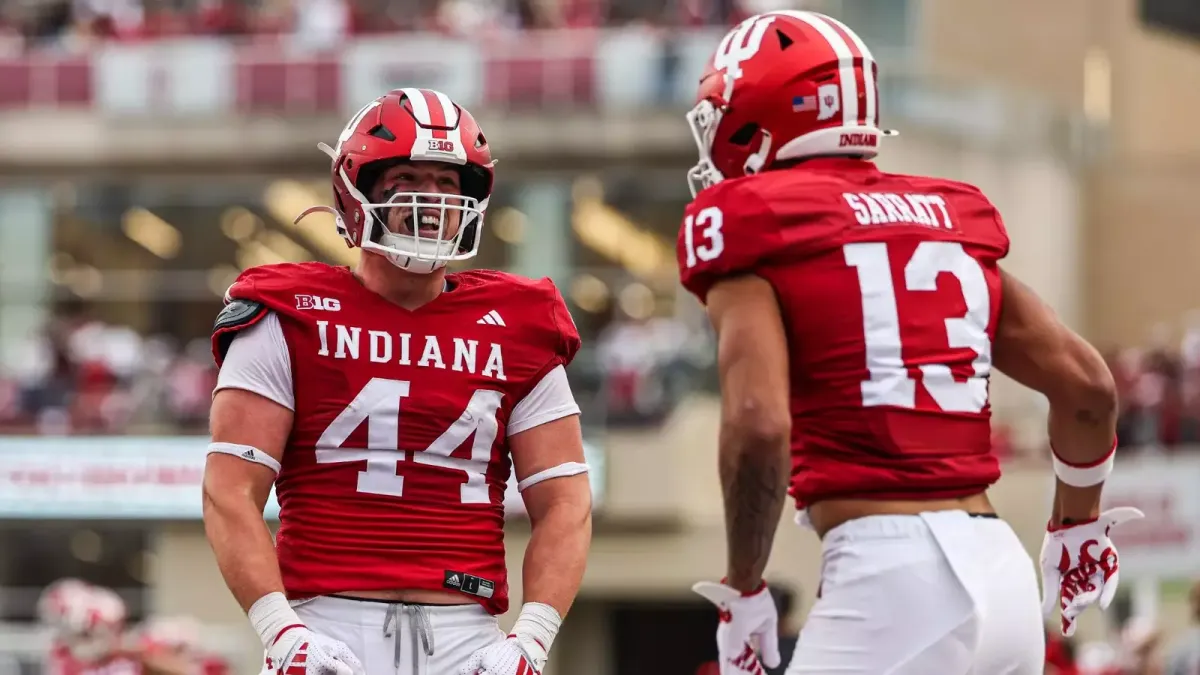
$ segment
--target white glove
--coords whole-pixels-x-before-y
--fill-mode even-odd
[[[778,644],[778,619],[776,605],[764,582],[755,592],[745,594],[723,583],[699,582],[693,586],[693,591],[710,601],[718,607],[720,620],[717,632],[718,659],[720,675],[735,675],[744,674],[763,675],[763,665],[772,668],[777,667],[781,661]]]
[[[301,624],[284,629],[266,651],[265,666],[261,675],[367,675],[364,666],[346,644],[338,640],[317,634]]]
[[[1043,611],[1046,617],[1051,616],[1057,600],[1061,613],[1061,633],[1069,638],[1075,631],[1075,621],[1086,607],[1097,602],[1102,610],[1107,608],[1115,595],[1119,580],[1119,561],[1116,549],[1109,537],[1111,528],[1124,522],[1143,517],[1143,513],[1134,507],[1118,507],[1102,512],[1097,520],[1060,527],[1048,527],[1040,557],[1043,576]]]
[[[548,656],[546,649],[535,638],[510,634],[505,640],[476,651],[468,659],[466,663],[459,671],[459,675],[540,675]]]

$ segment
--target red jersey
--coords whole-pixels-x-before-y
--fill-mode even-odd
[[[294,598],[350,591],[400,589],[452,589],[467,593],[493,613],[504,613],[509,605],[503,538],[503,499],[511,465],[505,429],[513,408],[550,370],[569,363],[580,346],[579,335],[554,284],[486,270],[447,275],[449,290],[415,311],[406,310],[365,289],[348,269],[316,263],[266,265],[245,271],[229,290],[228,299],[244,301],[242,328],[272,311],[278,316],[292,364],[295,416],[276,484],[281,523],[275,542],[286,594]],[[214,333],[214,353],[220,364],[229,336],[219,327]]]
[[[199,666],[198,668],[200,675],[231,675],[232,669],[229,663],[223,656],[212,654],[201,657]]]
[[[84,662],[76,658],[65,645],[57,644],[51,648],[46,671],[50,675],[141,675],[142,669],[138,660],[127,655],[118,654],[95,662]]]
[[[999,478],[999,464],[991,453],[988,393],[992,343],[999,314],[1001,288],[998,261],[1008,253],[1009,240],[997,210],[976,187],[949,180],[883,173],[871,162],[842,158],[818,158],[790,168],[722,182],[700,193],[687,208],[677,247],[683,285],[704,301],[710,287],[723,278],[752,273],[770,282],[778,298],[789,344],[792,469],[791,490],[799,508],[827,498],[932,499],[963,496],[983,490]]]

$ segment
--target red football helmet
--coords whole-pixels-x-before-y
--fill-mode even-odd
[[[37,609],[38,617],[41,622],[57,631],[62,630],[69,622],[73,614],[78,612],[77,608],[87,606],[92,590],[92,586],[81,580],[73,578],[63,578],[49,585],[38,598]]]
[[[335,207],[314,207],[301,214],[297,220],[318,209],[335,215],[338,230],[348,244],[379,253],[399,267],[416,273],[430,273],[450,261],[470,259],[478,252],[484,216],[493,187],[493,162],[488,144],[473,116],[443,93],[427,89],[407,88],[394,90],[369,103],[353,116],[341,133],[334,149],[323,143],[317,146],[332,158],[332,178]],[[366,196],[375,182],[386,169],[402,161],[430,161],[451,164],[459,169],[462,195],[416,192],[401,192],[390,195],[385,203],[374,203]],[[418,226],[411,227],[411,233],[392,233],[385,224],[386,208],[408,207],[416,218],[418,204],[422,221],[429,213],[438,213],[438,236],[422,235]],[[461,215],[458,230],[447,236],[447,213],[458,211]]]
[[[724,179],[759,173],[775,162],[819,155],[851,155],[869,158],[876,156],[881,136],[891,134],[878,127],[876,65],[867,46],[853,31],[837,20],[821,14],[802,11],[776,11],[749,17],[724,36],[701,79],[697,105],[686,115],[701,157],[688,175],[693,194]]]
[[[146,621],[141,628],[139,639],[139,645],[144,652],[196,653],[200,645],[200,627],[195,619],[185,616],[167,617],[155,617]]]
[[[94,586],[72,579],[64,579],[49,586],[38,601],[39,618],[50,627],[57,641],[79,660],[90,662],[103,658],[119,648],[126,617],[126,605],[119,595],[110,589]]]

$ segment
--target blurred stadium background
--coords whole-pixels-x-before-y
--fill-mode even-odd
[[[238,673],[256,673],[262,652],[214,567],[199,521],[207,410],[215,375],[206,340],[223,291],[243,267],[288,260],[354,261],[328,220],[290,224],[303,207],[328,200],[327,160],[313,144],[333,140],[350,114],[382,92],[402,85],[438,88],[476,112],[499,158],[497,186],[477,265],[557,280],[586,340],[570,374],[582,404],[597,497],[596,538],[582,593],[555,648],[547,675],[691,675],[714,656],[715,613],[687,591],[691,582],[723,572],[723,535],[715,470],[716,406],[711,341],[699,306],[679,290],[672,247],[696,153],[683,120],[701,67],[728,26],[750,12],[787,7],[827,11],[860,31],[880,61],[884,121],[904,134],[888,142],[879,162],[885,169],[947,176],[976,183],[1002,208],[1014,243],[1007,267],[1036,288],[1067,321],[1109,353],[1122,390],[1121,463],[1107,491],[1111,502],[1137,504],[1149,517],[1121,534],[1123,597],[1108,618],[1090,613],[1073,643],[1052,645],[1047,673],[1157,673],[1173,642],[1191,639],[1187,587],[1200,572],[1200,224],[1200,3],[1186,0],[1,0],[0,10],[0,675],[39,673],[47,638],[34,621],[36,599],[46,584],[70,575],[119,590],[135,622],[159,614],[190,614],[203,623],[207,644],[230,657]],[[997,449],[1009,462],[993,500],[1036,555],[1051,488],[1040,398],[998,377],[993,387]],[[819,542],[787,516],[768,573],[789,613],[782,630],[794,636],[815,593]],[[520,560],[528,528],[513,503],[509,566]],[[1065,665],[1073,651],[1083,670]]]

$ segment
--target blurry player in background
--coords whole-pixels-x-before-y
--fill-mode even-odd
[[[94,586],[76,579],[63,579],[49,586],[38,600],[39,621],[50,629],[52,644],[45,671],[47,675],[141,675],[138,654],[124,649],[123,642],[126,613],[125,603],[117,594],[109,589]]]
[[[196,621],[188,617],[168,617],[152,617],[144,623],[138,632],[136,648],[143,665],[142,675],[211,675],[211,662],[219,659],[203,654],[200,649],[200,628]]]
[[[355,270],[314,263],[272,265],[246,270],[230,289],[212,337],[220,374],[211,412],[212,438],[204,482],[204,516],[207,534],[226,582],[263,641],[268,672],[316,674],[511,675],[539,672],[580,584],[590,540],[590,493],[578,412],[564,369],[581,345],[576,328],[554,283],[483,270],[447,274],[445,264],[475,256],[494,179],[489,143],[470,114],[439,91],[400,88],[368,104],[349,121],[335,147],[319,146],[331,157],[336,226],[346,241],[364,252]],[[533,527],[523,570],[524,605],[510,635],[505,636],[494,617],[509,608],[503,534],[505,485],[513,468]],[[261,514],[274,483],[282,510],[275,544]]]
[[[126,632],[126,605],[114,591],[74,579],[63,579],[51,585],[43,592],[38,605],[39,620],[52,632],[52,648],[46,672],[55,675],[220,675],[228,670],[222,658],[199,651],[199,628],[195,621],[186,617],[153,618],[135,630]]]
[[[723,583],[701,582],[695,589],[722,609],[718,638],[722,673],[756,673],[779,662],[775,609],[762,578],[782,509],[791,451],[790,491],[803,518],[823,540],[822,584],[787,672],[937,675],[1042,673],[1045,651],[1035,567],[1010,527],[996,516],[985,491],[1001,474],[990,448],[989,376],[993,367],[1047,396],[1057,487],[1042,556],[1046,608],[1061,607],[1063,633],[1070,634],[1084,606],[1111,601],[1119,577],[1108,528],[1140,513],[1131,508],[1100,512],[1101,487],[1113,467],[1116,402],[1112,377],[1096,350],[1060,323],[1038,296],[998,266],[1010,243],[997,210],[977,188],[950,180],[883,173],[873,163],[880,139],[875,62],[863,41],[839,21],[814,13],[778,11],[749,18],[724,37],[701,82],[698,105],[687,115],[700,149],[700,161],[690,174],[697,196],[687,209],[677,245],[682,283],[705,304],[716,331],[723,404],[719,468],[725,498],[729,567]]]

